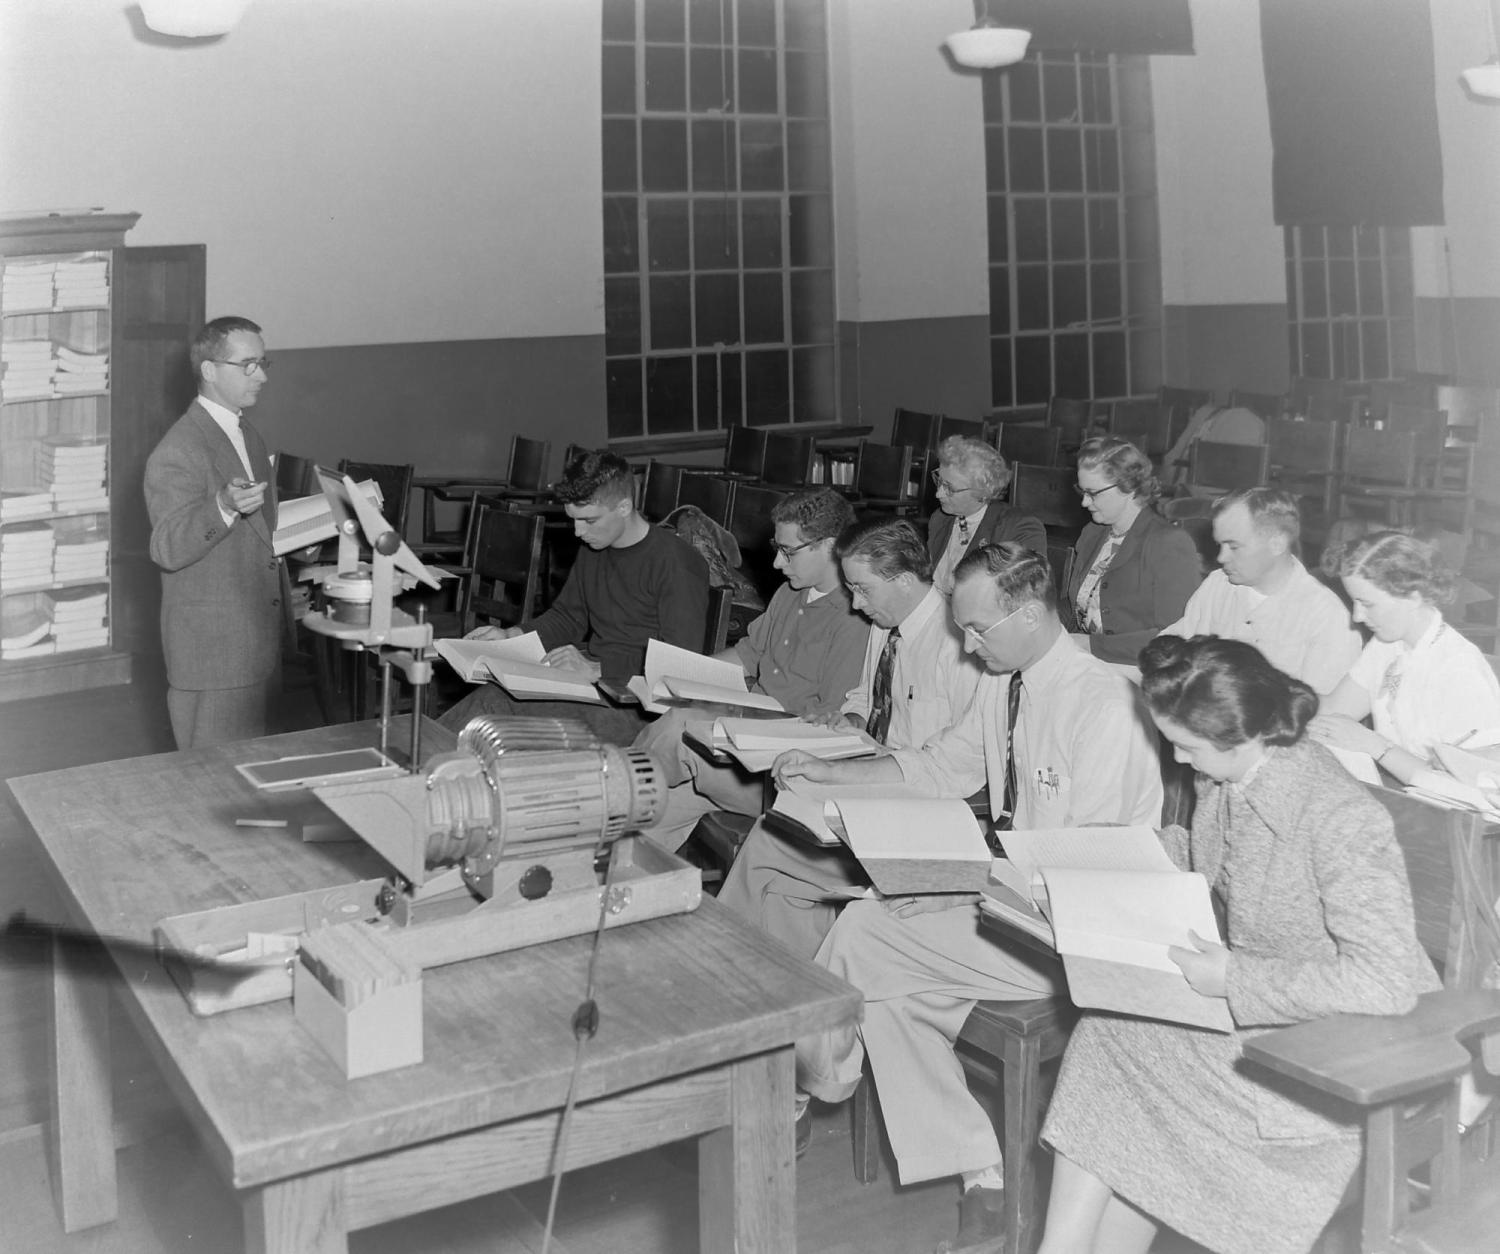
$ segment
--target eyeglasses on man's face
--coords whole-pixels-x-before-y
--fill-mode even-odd
[[[966,491],[973,490],[974,485],[957,486],[944,479],[940,470],[935,469],[929,472],[931,480],[939,494],[956,495]]]
[[[243,359],[208,359],[215,363],[239,367],[246,376],[251,376],[258,367],[263,373],[268,373],[271,363],[271,358],[266,356]]]
[[[1093,500],[1098,498],[1108,491],[1121,488],[1119,484],[1113,483],[1094,489],[1086,489],[1080,484],[1075,484],[1075,490],[1083,500]]]
[[[1021,605],[1000,619],[983,629],[978,629],[968,626],[963,626],[962,630],[966,639],[976,648],[984,644],[985,637],[1018,613],[1025,605]]]
[[[814,542],[806,542],[793,546],[787,546],[779,543],[773,544],[773,549],[784,560],[789,561],[797,554],[811,547]]]

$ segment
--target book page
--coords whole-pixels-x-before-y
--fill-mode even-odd
[[[992,858],[980,824],[965,801],[958,799],[871,798],[863,795],[856,797],[847,796],[832,801],[844,823],[847,842],[860,861],[895,858],[929,861],[978,861],[984,864],[987,875]]]
[[[435,650],[460,675],[471,683],[487,682],[492,676],[484,664],[488,660],[504,661],[509,660],[540,664],[546,651],[535,631],[503,640],[473,640],[461,638],[438,639],[434,643]]]
[[[500,685],[517,699],[561,699],[602,705],[603,700],[588,673],[511,659],[491,659],[484,659],[483,665]]]
[[[1008,857],[1029,884],[1035,884],[1040,869],[1053,867],[1117,871],[1178,871],[1161,844],[1154,829],[1146,826],[1090,827],[1001,832],[1000,839]]]
[[[663,682],[669,676],[730,690],[738,694],[748,693],[742,666],[737,663],[723,661],[668,644],[652,638],[648,642],[643,674],[654,697],[666,695],[667,690]]]
[[[277,510],[277,527],[273,537],[273,552],[278,556],[333,538],[337,533],[333,512],[325,495],[320,492],[310,496],[278,501]],[[357,486],[367,499],[378,508],[383,503],[378,485],[372,478],[359,482]]]
[[[1047,887],[1049,910],[1060,953],[1104,958],[1172,973],[1180,970],[1166,955],[1169,946],[1190,947],[1189,931],[1215,942],[1220,938],[1206,881],[1201,874],[1174,870],[1166,872],[1077,870],[1048,867],[1041,872]]]
[[[1372,756],[1362,752],[1346,750],[1327,744],[1326,747],[1351,776],[1362,782],[1379,786],[1382,782],[1379,771]]]
[[[799,719],[760,719],[722,718],[715,722],[715,737],[721,731],[735,748],[753,750],[774,750],[778,752],[794,749],[801,749],[816,756],[823,756],[825,751],[852,749],[873,752],[878,747],[868,736],[852,728],[840,730],[818,726]]]
[[[772,811],[798,823],[820,844],[832,846],[840,843],[840,835],[829,826],[828,818],[832,803],[803,796],[783,790],[778,792],[772,806]]]
[[[778,699],[767,694],[750,692],[742,688],[738,690],[668,675],[662,682],[667,692],[672,696],[681,700],[713,704],[720,704],[775,711],[783,711],[784,707]]]

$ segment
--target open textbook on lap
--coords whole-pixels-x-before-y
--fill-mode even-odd
[[[523,662],[540,666],[546,651],[537,633],[533,631],[519,636],[501,640],[483,640],[463,638],[438,639],[434,643],[435,650],[462,677],[473,684],[487,682],[493,677],[486,663],[493,661],[502,666],[509,662]]]
[[[923,893],[977,892],[986,884],[991,858],[982,828],[965,801],[914,796],[900,785],[861,787],[856,796],[852,790],[805,789],[779,792],[768,820],[775,829],[778,816],[786,824],[778,829],[825,846],[847,844],[881,894],[896,896]]]
[[[642,676],[631,677],[627,686],[648,712],[663,713],[670,699],[726,704],[781,712],[784,708],[775,697],[748,691],[743,669],[737,662],[722,661],[653,639],[648,641]]]
[[[545,665],[541,660],[546,652],[536,632],[529,632],[506,640],[477,640],[455,639],[436,641],[434,647],[458,672],[472,683],[492,679],[514,697],[521,700],[567,700],[602,705],[602,699],[591,676],[586,672]]]
[[[1079,1006],[1183,1023],[1224,1032],[1234,1030],[1226,1001],[1196,993],[1166,952],[1173,945],[1190,947],[1189,931],[1216,941],[1219,935],[1206,880],[1197,873],[1178,871],[1150,827],[1095,827],[1003,833],[1002,840],[1009,858],[995,861],[993,882],[981,900],[981,910],[999,922],[1050,942],[1063,960],[1071,998]]]
[[[778,755],[789,750],[800,750],[826,760],[871,756],[879,750],[879,745],[863,732],[851,727],[844,729],[825,728],[797,719],[719,718],[711,724],[711,744],[715,750],[732,756],[749,772],[767,771]]]

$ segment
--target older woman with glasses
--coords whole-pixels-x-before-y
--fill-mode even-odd
[[[952,594],[954,568],[966,552],[980,544],[1014,542],[1047,557],[1046,528],[1035,518],[1009,506],[1002,501],[1012,474],[998,450],[982,441],[964,436],[953,436],[943,440],[938,449],[939,466],[931,472],[939,507],[928,519],[928,550],[934,564],[933,583],[944,596]]]
[[[1141,648],[1164,627],[1177,621],[1203,577],[1199,554],[1191,535],[1152,508],[1160,487],[1149,458],[1130,442],[1109,435],[1085,441],[1077,457],[1077,488],[1091,517],[1076,543],[1065,597],[1064,618],[1083,646],[1105,661],[1134,665]]]

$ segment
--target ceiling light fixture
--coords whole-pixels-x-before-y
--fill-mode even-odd
[[[241,18],[251,0],[138,0],[146,26],[156,33],[181,38],[216,38],[227,34]]]
[[[1497,37],[1497,19],[1496,14],[1497,0],[1491,0],[1489,7],[1491,46],[1493,54],[1490,59],[1481,65],[1463,71],[1460,75],[1460,81],[1471,96],[1486,100],[1500,100],[1500,41]]]
[[[1023,28],[1001,26],[990,16],[988,0],[975,0],[976,23],[972,28],[952,35],[944,41],[944,46],[956,64],[965,69],[994,69],[1014,65],[1025,56],[1032,33]]]

